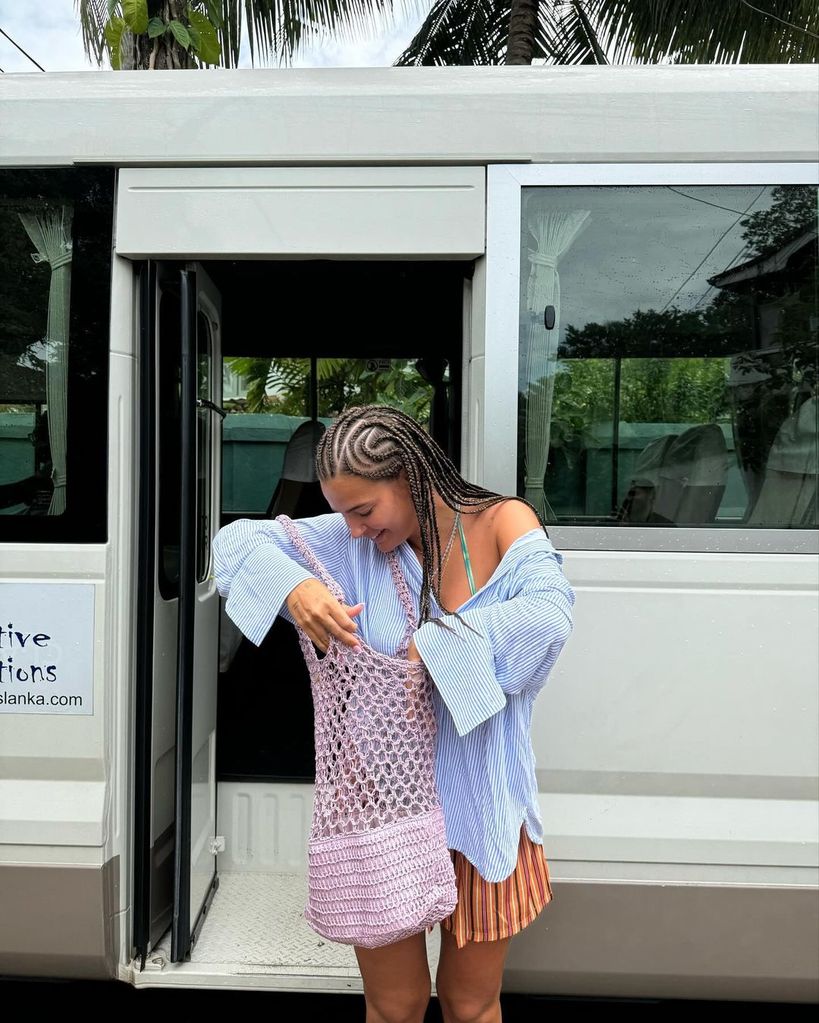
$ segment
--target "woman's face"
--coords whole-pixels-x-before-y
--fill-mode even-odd
[[[321,482],[322,491],[332,510],[343,514],[351,534],[354,538],[365,537],[373,541],[381,551],[386,552],[419,533],[418,522],[404,471],[395,479],[374,481],[352,475],[342,474]]]

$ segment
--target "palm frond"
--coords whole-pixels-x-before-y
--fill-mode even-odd
[[[101,65],[106,48],[104,28],[109,19],[109,0],[75,0],[75,5],[80,21],[82,42],[85,52],[89,59]]]
[[[819,3],[815,0],[539,0],[534,53],[550,64],[657,63],[774,63],[819,61]],[[502,64],[507,46],[510,0],[438,0],[396,65],[465,64]]]
[[[819,5],[813,0],[725,0],[719,3],[708,0],[587,0],[586,9],[589,19],[595,26],[602,48],[617,62],[650,63],[755,63],[816,62],[819,58]]]
[[[565,65],[586,64],[605,64],[609,63],[594,26],[589,17],[584,0],[571,0],[565,3],[559,2],[541,6],[541,16],[538,27],[537,43],[548,63]]]
[[[267,60],[287,65],[303,45],[331,37],[343,40],[361,40],[384,34],[406,19],[425,16],[430,9],[430,0],[243,0],[221,0],[223,21],[220,37],[226,67],[238,67],[240,43],[246,33],[252,63]]]
[[[508,27],[508,3],[498,3],[491,0],[437,0],[415,37],[395,62],[396,66],[499,64],[502,59]]]

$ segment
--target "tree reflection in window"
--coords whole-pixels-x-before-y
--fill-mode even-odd
[[[816,187],[784,185],[761,189],[551,189],[558,201],[591,209],[591,227],[561,266],[566,324],[560,340],[551,409],[551,441],[544,485],[557,521],[581,524],[743,525],[774,528],[803,527],[817,524],[817,382],[817,272]],[[584,318],[584,287],[594,294],[591,304],[601,305],[609,277],[611,300],[621,308],[634,304],[630,313],[609,319]],[[700,216],[701,231],[689,229],[690,205],[701,200],[718,211]],[[656,215],[637,226],[626,223],[629,208],[648,210],[653,202]],[[601,230],[625,236],[621,250],[601,242]],[[743,215],[746,196],[762,208]],[[521,389],[521,417],[533,391]],[[524,467],[519,453],[519,493],[523,493]],[[641,239],[652,255],[641,260]]]

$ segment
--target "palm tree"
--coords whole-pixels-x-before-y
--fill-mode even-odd
[[[516,64],[542,58],[548,64],[669,63],[811,63],[819,60],[819,3],[815,0],[437,0],[412,42],[395,63],[401,65]]]
[[[242,39],[247,38],[252,60],[270,58],[287,64],[301,45],[331,33],[361,38],[383,30],[412,13],[421,17],[430,9],[428,0],[242,0],[75,0],[86,54],[100,66],[107,55],[114,69],[161,69],[193,68],[208,64],[237,67]]]

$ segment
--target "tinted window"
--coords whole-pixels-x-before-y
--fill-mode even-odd
[[[535,187],[523,190],[521,257],[518,489],[553,522],[578,525],[805,528],[817,526],[817,438],[819,434],[819,372],[817,278],[817,190],[814,185],[702,187]]]
[[[196,410],[197,462],[197,579],[200,583],[207,577],[210,565],[210,535],[212,496],[212,444],[214,413],[208,406],[198,406]],[[213,376],[213,349],[210,319],[200,310],[197,316],[197,399],[212,403],[214,399]]]
[[[106,537],[107,396],[111,253],[113,205],[113,172],[109,170],[0,170],[0,380],[0,540],[30,542],[104,542]]]
[[[159,302],[159,344],[157,389],[158,425],[158,522],[159,544],[158,582],[161,595],[167,600],[178,598],[179,586],[181,492],[181,307],[177,274],[173,274],[163,282]]]

